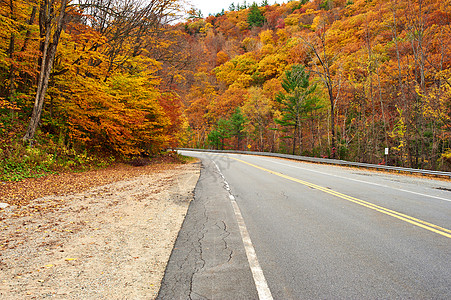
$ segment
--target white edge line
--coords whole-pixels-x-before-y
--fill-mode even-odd
[[[253,277],[254,281],[258,294],[260,300],[272,300],[273,298],[266,280],[260,265],[258,261],[256,253],[252,243],[246,226],[240,210],[235,198],[231,193],[229,188],[227,188],[229,194],[229,198],[231,202],[233,208],[240,232],[244,246],[246,254]],[[216,167],[224,182],[226,187],[230,187],[229,186],[218,166],[214,161],[212,161]]]

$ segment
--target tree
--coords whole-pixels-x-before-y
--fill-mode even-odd
[[[229,138],[230,137],[231,127],[230,120],[222,119],[220,119],[217,123],[216,127],[209,133],[208,138],[209,143],[217,149],[224,150],[225,143],[225,139]]]
[[[236,150],[240,150],[241,146],[241,142],[243,137],[244,124],[246,120],[242,113],[240,108],[238,106],[230,118],[230,122],[231,136],[235,137],[236,141],[236,142],[235,146]]]
[[[188,11],[188,15],[189,15],[187,19],[204,19],[203,14],[200,9],[195,8],[193,7],[192,9]]]
[[[36,75],[36,61],[37,51],[34,50],[38,39],[34,33],[36,28],[34,22],[36,15],[37,7],[34,2],[28,1],[7,0],[2,2],[0,6],[0,26],[3,30],[0,34],[0,101],[0,108],[5,107],[5,112],[9,110],[12,119],[16,115],[15,111],[19,110],[18,103],[20,106],[21,97],[31,89]]]
[[[40,70],[34,107],[28,128],[23,138],[25,142],[33,139],[41,118],[45,98],[62,30],[70,19],[75,25],[74,36],[76,36],[80,29],[86,29],[100,36],[101,41],[92,43],[87,49],[83,47],[85,54],[90,55],[98,51],[104,57],[95,59],[89,59],[87,63],[92,69],[105,67],[102,78],[105,82],[118,70],[131,73],[136,72],[133,68],[133,61],[144,52],[148,53],[145,49],[152,46],[156,36],[164,32],[161,27],[174,19],[178,7],[177,0],[151,0],[144,3],[138,0],[132,0],[123,2],[95,0],[81,0],[69,7],[70,0],[42,0],[39,12],[39,20],[40,34],[42,39],[41,46]],[[83,63],[86,59],[81,55],[72,62],[77,66]],[[98,81],[100,76],[94,76],[90,70],[83,75],[89,77],[95,77]],[[70,9],[71,14],[67,16]],[[90,40],[86,35],[85,39]]]
[[[41,52],[42,50],[40,72],[38,79],[37,90],[32,114],[28,128],[23,138],[24,141],[29,141],[33,139],[41,117],[44,100],[47,91],[50,75],[53,65],[62,29],[65,21],[67,0],[61,0],[61,3],[56,3],[56,0],[42,0],[40,7],[39,15],[40,35],[45,38],[41,44]],[[54,11],[58,10],[57,4],[59,4],[59,14],[55,16]],[[51,34],[54,29],[53,36],[51,39]]]
[[[316,88],[316,84],[311,85],[309,81],[310,74],[305,72],[305,67],[301,65],[293,65],[290,69],[285,72],[285,77],[282,82],[282,86],[286,93],[279,93],[276,97],[276,101],[281,104],[282,118],[274,120],[280,125],[293,128],[292,143],[293,144],[292,153],[294,156],[296,147],[296,140],[299,136],[300,153],[302,153],[302,120],[307,111],[316,107],[316,99],[312,96]]]
[[[314,66],[313,72],[320,77],[327,89],[330,106],[330,130],[332,138],[331,143],[332,154],[332,158],[335,158],[336,150],[335,152],[336,142],[335,117],[335,106],[338,99],[335,94],[336,82],[334,79],[332,72],[333,58],[329,52],[326,41],[327,31],[324,24],[322,27],[318,28],[315,34],[317,41],[320,44],[316,46],[309,42],[301,36],[301,38],[305,44],[306,44],[313,54],[314,58],[313,62]]]
[[[266,20],[266,19],[261,12],[257,4],[255,2],[251,5],[250,9],[247,21],[248,21],[249,27],[261,27],[264,23]]]

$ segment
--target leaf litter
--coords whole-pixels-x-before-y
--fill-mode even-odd
[[[74,174],[51,175],[47,177],[3,184],[0,193],[0,201],[11,205],[0,210],[0,299],[41,299],[45,298],[62,299],[151,299],[156,297],[169,256],[193,194],[194,187],[199,176],[199,163],[173,164],[162,163],[136,167],[119,163],[107,169]]]

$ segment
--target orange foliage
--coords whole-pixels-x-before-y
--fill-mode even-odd
[[[335,141],[339,158],[378,163],[383,155],[380,150],[386,147],[394,149],[390,163],[414,167],[447,168],[441,154],[451,147],[450,126],[451,14],[449,1],[423,1],[421,9],[417,1],[313,0],[270,5],[260,8],[266,20],[262,27],[248,28],[249,9],[227,12],[203,19],[198,16],[177,25],[162,24],[143,30],[149,20],[143,20],[142,27],[129,24],[128,14],[116,14],[103,23],[87,10],[69,8],[69,22],[61,36],[42,119],[42,129],[81,149],[92,148],[126,156],[154,152],[165,147],[173,147],[186,138],[191,145],[208,146],[207,135],[217,126],[220,119],[228,119],[239,107],[247,119],[245,129],[249,143],[258,149],[287,151],[291,146],[287,140],[281,139],[273,120],[280,117],[281,111],[273,101],[280,89],[283,73],[294,64],[304,65],[311,73],[311,81],[318,85],[315,95],[325,107],[307,115],[300,133],[305,155],[330,155],[331,141]],[[15,108],[13,115],[24,121],[31,112],[40,52],[38,18],[28,25],[35,1],[14,1],[14,11],[4,4],[0,7],[0,112],[6,116]],[[2,118],[0,126],[9,122],[12,118]],[[168,0],[170,6],[178,1]]]
[[[438,145],[451,148],[451,141],[445,132],[450,126],[450,120],[444,116],[451,106],[447,88],[450,83],[451,53],[450,6],[440,1],[426,1],[420,10],[417,1],[366,1],[362,0],[346,1],[331,1],[313,0],[301,5],[301,1],[291,1],[286,4],[267,6],[261,9],[267,21],[262,29],[243,30],[243,23],[248,10],[231,11],[221,16],[207,18],[214,25],[215,35],[220,35],[223,39],[216,50],[215,65],[211,67],[211,82],[217,92],[216,96],[199,98],[194,103],[202,122],[190,116],[190,123],[196,124],[197,130],[209,132],[220,118],[230,116],[236,107],[241,107],[248,120],[246,131],[251,144],[259,149],[286,150],[292,147],[269,128],[277,126],[268,120],[264,123],[257,107],[272,108],[270,116],[277,118],[279,113],[277,105],[271,106],[266,98],[272,100],[281,88],[280,81],[283,73],[293,64],[301,64],[311,71],[311,79],[318,84],[316,95],[324,107],[307,115],[301,135],[309,147],[303,146],[304,154],[330,156],[331,127],[337,143],[337,155],[342,158],[378,163],[382,156],[379,150],[388,147],[396,147],[391,163],[416,167],[424,166],[445,168]],[[391,134],[400,117],[396,107],[402,107],[402,117],[407,125],[403,150],[398,147],[397,135]],[[240,45],[243,53],[231,49],[230,45]],[[438,110],[446,112],[441,115]]]

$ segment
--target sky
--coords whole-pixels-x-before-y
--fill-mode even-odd
[[[234,0],[236,1],[230,0],[188,0],[193,6],[201,10],[204,17],[206,17],[210,14],[220,13],[223,9],[227,11],[231,3],[237,4],[238,3],[243,4],[245,0]],[[263,0],[247,0],[246,2],[248,5],[254,2],[260,4]],[[268,0],[268,3],[271,5],[275,3],[282,3],[283,1]]]

